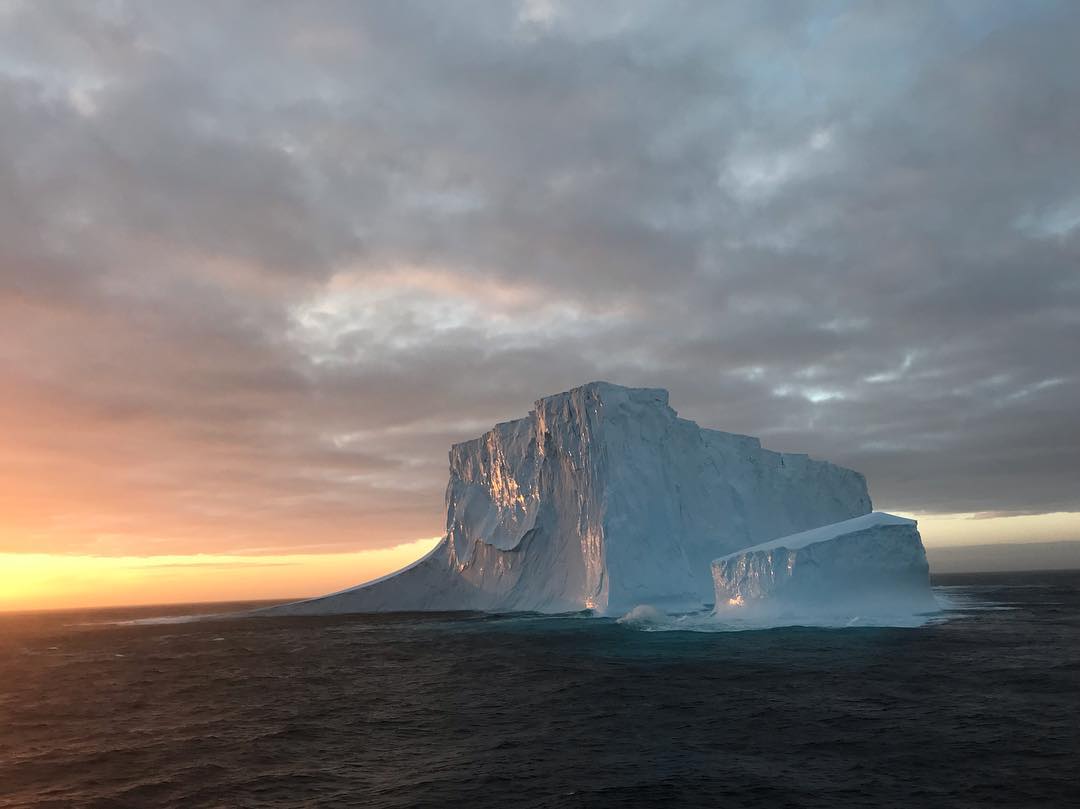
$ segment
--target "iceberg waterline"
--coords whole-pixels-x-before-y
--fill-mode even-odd
[[[717,600],[714,560],[803,532],[870,515],[872,506],[864,477],[858,472],[804,455],[769,451],[756,438],[699,427],[670,408],[667,391],[596,382],[539,400],[525,418],[499,424],[483,436],[451,447],[445,536],[431,553],[399,572],[335,594],[271,608],[275,614],[321,614],[357,612],[454,610],[564,612],[587,609],[599,614],[619,615],[642,603],[661,613],[695,611]],[[861,549],[872,556],[875,537],[862,537]],[[909,527],[925,566],[925,555],[913,523]],[[791,596],[792,587],[774,591]],[[928,576],[921,584],[929,595]]]

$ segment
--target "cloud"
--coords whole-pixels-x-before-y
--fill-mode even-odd
[[[879,505],[909,511],[1026,513],[1078,510],[1080,231],[1076,226],[1080,157],[1075,3],[837,3],[824,6],[634,2],[611,8],[565,3],[361,4],[326,2],[268,12],[260,3],[168,4],[13,3],[0,16],[0,411],[8,431],[0,457],[5,522],[0,549],[117,553],[226,551],[254,547],[380,547],[438,531],[448,444],[527,410],[533,399],[595,378],[671,388],[673,405],[702,424],[763,436],[767,445],[838,460],[866,472]]]

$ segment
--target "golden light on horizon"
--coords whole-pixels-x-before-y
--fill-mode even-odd
[[[438,541],[438,537],[423,539],[389,548],[346,553],[292,554],[249,556],[221,554],[201,554],[158,556],[97,556],[35,553],[0,553],[0,611],[128,606],[221,601],[304,598],[346,588],[395,571],[426,554]]]
[[[1041,514],[1002,516],[987,516],[967,513],[945,514],[922,514],[902,512],[894,512],[918,521],[920,533],[926,547],[939,547],[981,545],[1000,543],[1016,543],[1080,541],[1080,512],[1058,512]]]

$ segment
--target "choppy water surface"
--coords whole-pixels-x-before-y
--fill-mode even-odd
[[[0,616],[0,807],[591,807],[622,806],[825,807],[852,806],[1073,806],[1080,790],[1080,573],[942,578],[939,591],[956,607],[947,620],[919,627],[786,628],[724,632],[644,631],[650,627],[584,617],[442,615],[182,620],[190,610],[139,610]]]

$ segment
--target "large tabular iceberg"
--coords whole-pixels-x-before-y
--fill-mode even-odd
[[[725,606],[779,612],[850,614],[867,613],[905,613],[936,608],[930,589],[927,558],[915,521],[877,511],[856,518],[763,543],[716,559],[712,564],[717,612],[722,612]]]
[[[400,572],[336,594],[274,608],[276,613],[307,614],[410,610],[567,611],[590,609],[605,615],[645,603],[668,609],[696,609],[713,602],[712,559],[781,537],[868,514],[872,509],[864,477],[857,472],[803,455],[768,451],[756,438],[708,429],[677,416],[662,389],[635,389],[597,382],[539,400],[526,418],[500,424],[480,438],[451,447],[445,537],[430,554]]]

